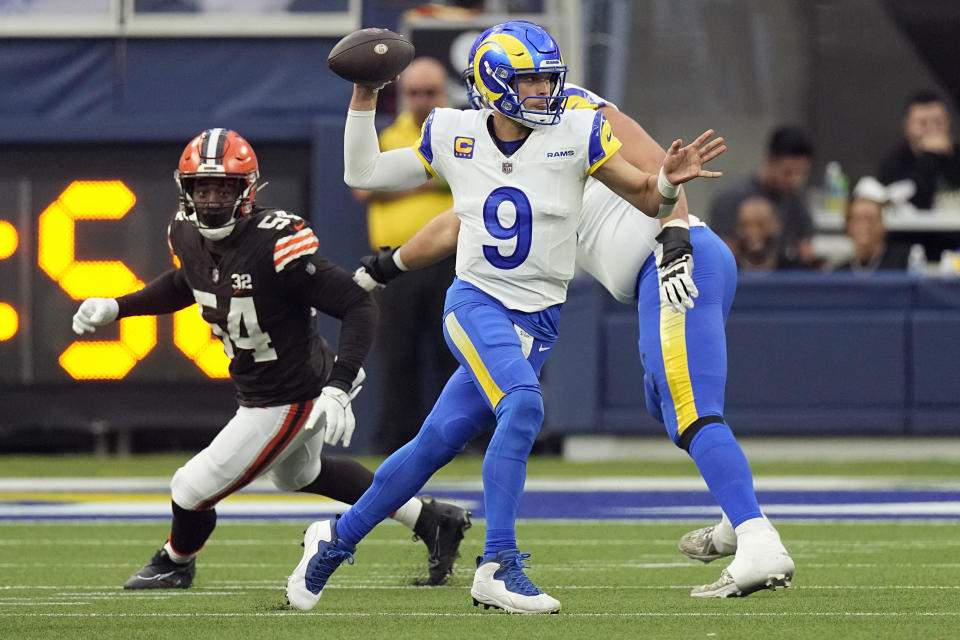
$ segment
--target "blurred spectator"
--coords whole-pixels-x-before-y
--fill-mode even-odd
[[[952,138],[951,121],[946,103],[940,95],[933,91],[921,90],[909,96],[904,106],[902,122],[903,140],[881,163],[877,176],[882,183],[887,185],[903,180],[910,180],[915,184],[916,190],[910,202],[919,209],[957,207],[958,190],[960,186],[960,150]]]
[[[850,260],[838,267],[836,271],[852,271],[858,273],[871,273],[877,270],[904,270],[908,267],[909,246],[888,242],[886,229],[883,218],[883,206],[890,199],[886,188],[872,177],[864,177],[858,183],[853,192],[853,197],[846,207],[846,233],[853,245],[853,254]]]
[[[446,380],[456,368],[456,363],[445,343],[441,323],[445,294],[455,275],[455,257],[428,268],[410,273],[377,293],[381,311],[379,332],[375,347],[383,374],[377,432],[373,445],[379,453],[388,454],[413,439]],[[368,231],[372,248],[400,246],[437,214],[453,206],[452,196],[446,184],[432,179],[421,186],[407,191],[387,192],[354,191],[359,200],[368,203]],[[403,110],[380,135],[380,147],[383,151],[412,146],[418,140],[423,123],[433,108],[447,106],[447,74],[441,63],[433,58],[420,57],[415,59],[401,75],[399,89]]]
[[[807,135],[800,129],[792,127],[779,127],[772,132],[768,142],[765,158],[756,171],[732,185],[712,201],[708,223],[728,244],[737,255],[737,241],[738,209],[743,201],[754,196],[764,196],[773,203],[773,210],[778,219],[780,228],[778,253],[792,262],[812,265],[818,261],[811,244],[814,228],[807,203],[806,186],[812,162],[813,150]]]
[[[775,270],[804,268],[803,263],[787,258],[780,249],[781,224],[772,201],[764,196],[752,196],[742,201],[738,207],[736,217],[736,236],[734,242],[738,268],[741,272],[767,272]]]

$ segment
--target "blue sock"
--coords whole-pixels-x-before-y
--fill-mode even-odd
[[[496,407],[497,427],[486,453],[483,464],[484,500],[487,525],[486,541],[484,555],[485,559],[493,557],[500,551],[517,548],[515,533],[515,521],[525,481],[526,462],[543,420],[543,406],[541,393],[524,387],[510,391]]]
[[[389,517],[419,491],[435,471],[454,458],[471,438],[492,426],[493,418],[484,398],[480,395],[468,374],[461,368],[451,377],[416,437],[387,458],[374,473],[373,483],[354,505],[337,522],[338,536],[347,543],[355,545],[380,522]]]
[[[492,529],[488,528],[486,532],[486,543],[483,557],[483,561],[493,560],[500,551],[508,549],[516,549],[517,547],[515,532],[514,528],[496,529]]]
[[[724,423],[714,423],[706,426],[695,435],[690,445],[689,452],[716,501],[724,511],[734,527],[749,519],[763,516],[762,515],[754,490],[751,470],[744,454],[728,425]]]

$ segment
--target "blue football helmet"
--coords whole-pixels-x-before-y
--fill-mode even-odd
[[[462,74],[472,106],[487,106],[524,125],[531,127],[556,124],[560,119],[566,99],[563,93],[566,70],[557,44],[544,28],[534,23],[520,20],[499,24],[482,33],[471,49],[472,62],[469,69]],[[544,96],[530,96],[522,100],[518,94],[518,79],[524,75],[549,75],[550,93]],[[534,108],[537,104],[544,108]]]

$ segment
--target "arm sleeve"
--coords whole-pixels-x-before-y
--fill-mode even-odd
[[[321,312],[341,320],[337,357],[327,384],[348,392],[365,358],[374,338],[378,317],[378,309],[372,297],[354,282],[351,276],[342,269],[317,253],[289,265],[281,275],[284,286],[288,293]]]
[[[417,153],[411,148],[397,149],[381,153],[374,122],[375,112],[349,110],[344,133],[344,181],[349,187],[368,190],[385,190],[389,191],[410,189],[419,186],[427,181],[429,176]]]
[[[146,285],[143,289],[121,297],[117,298],[118,308],[118,318],[131,316],[156,315],[171,313],[187,307],[195,302],[194,296],[181,269],[174,268],[166,272]]]

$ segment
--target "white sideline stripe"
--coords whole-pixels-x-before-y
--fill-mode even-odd
[[[776,517],[781,515],[798,516],[809,514],[847,515],[926,516],[941,515],[960,516],[960,502],[948,501],[942,502],[932,501],[930,502],[903,502],[828,504],[764,504],[762,512],[771,517]],[[610,513],[641,516],[645,514],[695,516],[707,517],[716,515],[718,509],[714,506],[693,506],[667,507],[619,507],[610,509]]]
[[[102,595],[135,599],[139,596],[162,597],[154,592],[129,591],[115,585],[90,587],[96,591],[84,592],[81,586],[36,585],[9,585],[1,588],[11,590],[55,590],[62,589],[66,591],[56,594],[59,597],[92,597]],[[790,590],[851,590],[874,591],[901,590],[960,590],[960,585],[798,585],[794,584]],[[554,590],[640,590],[649,591],[672,590],[687,590],[699,584],[663,585],[555,585],[543,584],[540,588]],[[238,591],[272,591],[285,590],[286,586],[279,580],[272,585],[244,586],[233,586],[226,590],[206,590],[196,588],[164,591],[162,596],[190,597],[216,595],[231,595]],[[342,584],[329,585],[324,589],[345,590],[361,590],[368,589],[391,590],[414,590],[422,592],[424,587],[411,585]],[[465,587],[439,587],[445,590],[466,589]],[[2,598],[0,605],[5,601],[12,598]],[[79,590],[75,595],[68,590]]]
[[[862,490],[871,489],[910,490],[919,489],[951,491],[960,490],[960,481],[943,477],[895,477],[883,476],[854,478],[839,476],[764,476],[755,478],[755,489],[760,490],[823,490],[832,489]],[[566,479],[545,479],[527,478],[525,491],[670,491],[707,490],[704,481],[698,477],[630,477],[615,477]],[[59,478],[0,478],[0,491],[56,491],[77,492],[81,491],[114,492],[142,491],[169,493],[170,477],[112,478],[63,477]],[[471,490],[482,491],[482,479],[458,481],[432,481],[423,488],[425,493],[438,490]],[[260,493],[290,495],[276,489],[268,479],[259,478],[237,493]]]
[[[348,618],[355,617],[367,618],[382,617],[392,618],[401,617],[436,617],[445,618],[490,616],[495,614],[478,612],[458,613],[428,612],[379,612],[375,613],[353,612],[317,612],[291,611],[290,612],[176,613],[0,613],[1,617],[87,617],[110,618],[188,618],[277,617],[300,616]],[[960,616],[960,612],[904,611],[885,612],[865,611],[863,612],[640,612],[618,613],[560,613],[565,617],[618,618],[667,617],[797,617],[801,618],[812,617],[951,617]]]

